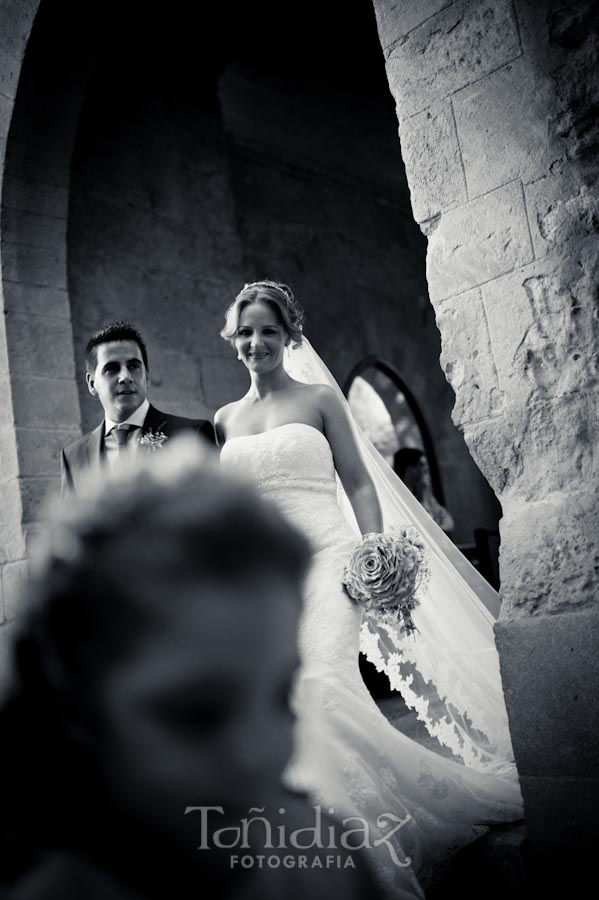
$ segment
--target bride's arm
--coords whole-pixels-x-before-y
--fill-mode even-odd
[[[223,407],[216,411],[214,418],[214,427],[216,436],[217,446],[221,449],[226,439],[225,421],[226,417],[225,411],[228,407]]]
[[[357,445],[344,407],[330,387],[322,385],[317,388],[319,405],[323,420],[324,432],[332,451],[335,465],[344,489],[350,501],[362,534],[382,531],[383,524],[381,511],[374,485],[368,473]]]

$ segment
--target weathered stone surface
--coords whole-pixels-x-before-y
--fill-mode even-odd
[[[531,261],[533,253],[521,186],[518,182],[504,186],[459,208],[445,212],[429,237],[429,248],[427,260],[427,273],[432,304],[446,298],[484,283]]]
[[[574,4],[567,4],[559,0],[516,0],[517,15],[523,51],[534,59],[537,66],[542,70],[555,72],[563,66],[566,58],[583,45],[593,30],[593,21],[597,16],[597,6],[594,0],[579,0]]]
[[[387,63],[389,82],[396,100],[400,122],[406,117],[413,115],[519,56],[521,52],[517,26],[514,16],[512,3],[507,0],[461,0],[429,19],[391,50]]]
[[[7,207],[66,220],[68,202],[68,190],[62,184],[35,182],[15,174],[5,180],[3,188],[3,202]]]
[[[536,502],[514,501],[503,505],[504,514],[500,526],[501,538],[502,604],[501,619],[577,611],[594,606],[599,588],[599,551],[597,545],[599,530],[599,495],[594,484],[581,484],[576,492],[548,492],[545,499]]]
[[[471,301],[480,286],[491,342],[479,337],[481,353],[494,358],[504,406],[492,408],[492,391],[477,397],[474,378],[454,379],[464,435],[475,459],[503,502],[501,565],[503,603],[498,638],[507,703],[524,798],[531,859],[543,860],[536,874],[549,872],[547,897],[554,894],[557,880],[571,893],[577,877],[595,854],[599,797],[597,729],[594,699],[598,691],[597,630],[596,598],[599,588],[599,522],[596,467],[599,428],[597,284],[599,277],[597,154],[599,150],[599,6],[591,0],[570,4],[557,0],[516,0],[511,8],[495,3],[493,15],[504,9],[505,33],[483,27],[471,33],[476,15],[458,2],[405,35],[392,31],[390,3],[378,19],[389,54],[387,69],[401,121],[451,96],[469,196],[482,199],[437,216],[427,193],[427,160],[423,154],[407,161],[414,209],[431,210],[422,228],[429,237],[428,275],[431,296],[439,318],[446,370],[453,379],[453,363],[474,365],[472,346],[459,332],[457,318],[438,315],[462,296]],[[478,337],[482,330],[461,311],[465,329]],[[446,140],[436,154],[443,165],[448,154]],[[477,15],[488,15],[487,4],[479,3]],[[522,57],[513,13],[519,18]],[[505,189],[511,202],[495,203]],[[482,363],[486,386],[491,370]],[[469,421],[473,407],[481,419]],[[467,45],[481,52],[463,53]],[[475,317],[475,303],[466,309]],[[411,170],[421,167],[418,180]]]
[[[442,302],[436,307],[436,319],[442,338],[441,364],[447,378],[456,393],[456,401],[452,416],[456,424],[487,418],[501,409],[502,401],[490,340],[479,289],[474,289]]]
[[[543,0],[542,5],[535,0],[518,0],[518,18],[525,52],[532,58],[538,70],[550,76],[555,86],[555,99],[549,119],[549,140],[560,150],[553,158],[564,163],[575,159],[579,173],[594,180],[597,175],[596,161],[599,144],[599,118],[596,113],[596,98],[599,93],[599,7],[595,0],[583,0],[570,4],[555,0]]]
[[[413,215],[417,222],[423,222],[447,209],[466,202],[468,197],[451,104],[451,100],[445,100],[418,115],[403,121],[400,130],[402,154],[411,191]]]
[[[581,484],[592,484],[594,476],[593,465],[597,450],[599,429],[599,419],[595,392],[587,394],[571,393],[557,400],[532,403],[526,406],[515,404],[503,409],[500,417],[477,423],[466,422],[463,428],[465,437],[476,460],[484,467],[488,480],[504,503],[515,497],[527,501],[535,501],[546,497],[549,478],[553,491],[577,491]]]
[[[5,279],[3,284],[4,308],[6,312],[19,312],[25,314],[44,315],[49,317],[60,318],[66,322],[70,322],[70,309],[68,291],[64,289],[27,284],[20,282],[12,282]]]
[[[520,776],[554,777],[559,776],[599,777],[599,715],[594,688],[599,678],[599,611],[590,610],[556,616],[542,616],[510,622],[500,622],[495,626],[496,639],[501,658],[501,673],[506,699],[510,708],[510,730]]]
[[[3,365],[0,369],[0,420],[7,425],[12,426],[13,422],[11,390],[8,368]],[[2,354],[0,353],[0,362],[4,363],[6,359],[2,359]]]
[[[20,70],[20,62],[13,54],[9,52],[0,45],[0,93],[7,98],[14,99],[16,92],[18,81],[18,74]]]
[[[231,262],[230,252],[233,235],[225,223],[214,222],[214,210],[220,206],[221,198],[212,198],[205,183],[206,193],[197,204],[197,221],[191,219],[191,213],[182,212],[178,216],[157,214],[148,199],[148,209],[136,207],[121,196],[103,196],[94,191],[93,215],[84,216],[78,199],[74,199],[75,207],[72,214],[77,216],[78,229],[77,241],[93,250],[96,257],[113,267],[128,255],[133,234],[136,241],[136,250],[140,260],[153,259],[164,270],[188,274],[190,262],[194,257],[201,258],[212,277],[219,272],[225,273]],[[103,241],[98,241],[98,234],[102,235]]]
[[[13,101],[9,98],[0,94],[0,139],[5,140],[7,136],[9,128],[13,105]]]
[[[238,235],[227,159],[223,151],[223,129],[217,104],[207,107],[201,96],[181,91],[179,82],[166,81],[140,93],[139,85],[124,81],[122,92],[106,105],[103,82],[108,73],[99,70],[85,102],[74,153],[69,216],[69,281],[78,389],[83,430],[94,427],[102,412],[85,387],[83,351],[91,333],[113,319],[125,316],[139,327],[147,340],[152,381],[151,398],[156,405],[182,415],[211,417],[215,409],[205,391],[201,358],[226,349],[218,334],[224,313],[243,283],[241,242]]]
[[[27,576],[27,563],[24,559],[3,565],[1,574],[4,605],[4,613],[7,620],[14,619],[19,609],[22,595]]]
[[[79,409],[76,383],[72,378],[61,379],[44,376],[15,376],[12,380],[14,419],[16,427],[41,427],[75,429],[79,428]]]
[[[6,146],[6,138],[0,137],[0,160],[4,160],[5,156]],[[2,198],[3,183],[0,180],[0,201]],[[0,173],[2,170],[2,165],[0,162]]]
[[[549,143],[549,119],[553,107],[554,87],[548,76],[540,76],[535,70],[530,60],[521,57],[507,66],[454,94],[452,99],[469,196],[473,198],[519,178],[526,182],[546,171],[556,152]]]
[[[49,477],[36,475],[35,477],[22,477],[20,480],[23,524],[32,523],[37,523],[41,520],[44,509],[51,498],[58,496],[60,489],[60,476]]]
[[[9,347],[10,370],[13,375],[45,375],[61,378],[74,378],[75,374],[70,323],[63,319],[40,315],[25,315],[9,313],[5,317],[7,338]]]
[[[0,508],[2,512],[0,519],[0,564],[24,558],[25,554],[25,542],[20,525],[22,518],[22,511],[20,489],[17,479],[12,479],[0,482]]]
[[[21,137],[17,136],[19,121],[19,115],[11,125],[9,152],[5,162],[5,180],[9,183],[12,199],[23,198],[35,191],[37,186],[53,186],[68,189],[70,176],[70,162],[71,158],[68,145],[60,148],[52,148],[42,143],[37,143],[31,138],[37,134],[34,123],[29,123],[30,132]],[[19,204],[15,208],[22,208]],[[66,217],[66,207],[64,213]]]
[[[0,18],[2,22],[2,30],[1,45],[18,58],[23,55],[40,0],[0,0]]]
[[[64,249],[56,246],[51,249],[11,243],[3,243],[2,254],[4,276],[10,280],[63,289],[67,289],[65,257]]]
[[[2,478],[7,479],[17,476],[18,472],[16,443],[15,434],[12,423],[4,421],[0,429],[0,471],[2,474]]]
[[[5,337],[6,337],[3,329],[0,333],[0,376],[5,384],[5,377],[9,372],[8,349]],[[0,394],[0,412],[8,413],[10,417],[10,391],[7,383],[4,395]],[[0,303],[2,298],[0,290]]]
[[[376,0],[375,9],[380,39],[384,51],[400,40],[404,38],[415,28],[433,16],[442,9],[450,5],[454,0]]]
[[[560,172],[560,165],[553,166],[554,174],[547,174],[525,186],[526,199],[535,253],[540,258],[551,253],[568,242],[582,239],[599,234],[599,198],[595,189],[586,184],[581,184],[572,178],[572,173]]]
[[[62,448],[77,439],[81,434],[80,429],[57,429],[28,427],[24,429],[17,429],[16,436],[19,471],[22,476],[46,476],[57,477],[60,472],[60,456]]]
[[[512,400],[529,401],[533,397],[542,400],[574,391],[590,389],[599,382],[599,352],[597,344],[599,329],[593,298],[597,267],[597,257],[592,245],[588,247],[578,245],[577,256],[552,256],[525,267],[483,286],[482,290],[501,387]]]
[[[2,228],[4,240],[8,242],[25,244],[29,246],[52,249],[56,246],[57,241],[61,243],[66,239],[67,220],[60,218],[52,217],[5,207],[2,212]]]
[[[230,359],[222,358],[217,366],[212,358],[204,358],[200,360],[201,377],[203,389],[206,397],[206,401],[212,408],[216,409],[230,401],[232,397],[240,397],[248,390],[248,380],[247,375],[236,363],[233,352]]]

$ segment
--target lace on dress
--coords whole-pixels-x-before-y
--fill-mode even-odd
[[[337,481],[331,448],[325,436],[312,426],[298,422],[279,426],[263,433],[229,439],[222,448],[221,465],[249,478],[264,496],[305,533],[313,547],[313,561],[303,589],[304,604],[298,633],[301,664],[291,700],[296,719],[293,755],[284,777],[289,787],[308,792],[314,802],[338,817],[348,829],[365,830],[368,859],[390,898],[397,900],[423,900],[422,887],[429,883],[435,868],[458,849],[482,834],[489,823],[509,821],[521,817],[521,798],[517,784],[470,769],[429,750],[395,729],[378,709],[361,678],[358,661],[363,610],[342,589],[342,572],[357,537],[337,502]]]
[[[380,625],[373,616],[365,615],[361,631],[360,649],[378,670],[386,674],[393,689],[399,691],[432,736],[470,767],[516,779],[516,773],[493,630],[493,625],[499,610],[499,596],[466,559],[418,502],[361,431],[339,386],[305,336],[302,343],[288,348],[285,359],[285,369],[294,379],[311,384],[326,384],[332,387],[343,404],[367,469],[374,483],[382,510],[385,530],[393,524],[410,524],[418,529],[427,546],[431,571],[430,581],[413,616],[419,632],[414,636],[402,635],[398,629]],[[338,479],[338,500],[347,521],[358,538],[360,533],[349,501]]]

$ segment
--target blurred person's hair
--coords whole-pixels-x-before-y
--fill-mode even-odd
[[[147,350],[141,333],[129,322],[119,320],[111,322],[103,328],[92,335],[85,348],[85,359],[86,369],[89,374],[93,374],[97,365],[97,348],[102,344],[120,341],[131,341],[138,345],[146,370],[149,369]]]
[[[85,793],[79,801],[94,804],[94,768],[71,739],[81,718],[93,722],[95,694],[110,667],[133,653],[146,634],[181,608],[175,584],[194,583],[194,601],[201,609],[203,584],[213,592],[218,584],[242,584],[249,576],[277,573],[296,581],[299,586],[311,558],[306,539],[246,485],[222,473],[194,438],[184,437],[150,457],[123,467],[101,479],[92,477],[84,490],[53,509],[31,566],[31,575],[22,598],[23,610],[13,642],[11,684],[0,708],[2,792],[1,830],[8,825],[40,845],[61,846],[66,834],[60,827],[63,814],[74,815],[63,792],[65,783]],[[76,838],[77,820],[70,823],[66,841]],[[142,590],[147,584],[165,588],[149,595]],[[240,588],[239,603],[245,599]]]

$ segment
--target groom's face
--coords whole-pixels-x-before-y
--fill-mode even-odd
[[[90,393],[99,399],[107,416],[114,422],[123,422],[142,404],[146,397],[148,384],[148,375],[139,346],[135,341],[124,340],[100,344],[97,348],[97,362],[94,372],[87,374],[87,382]]]

